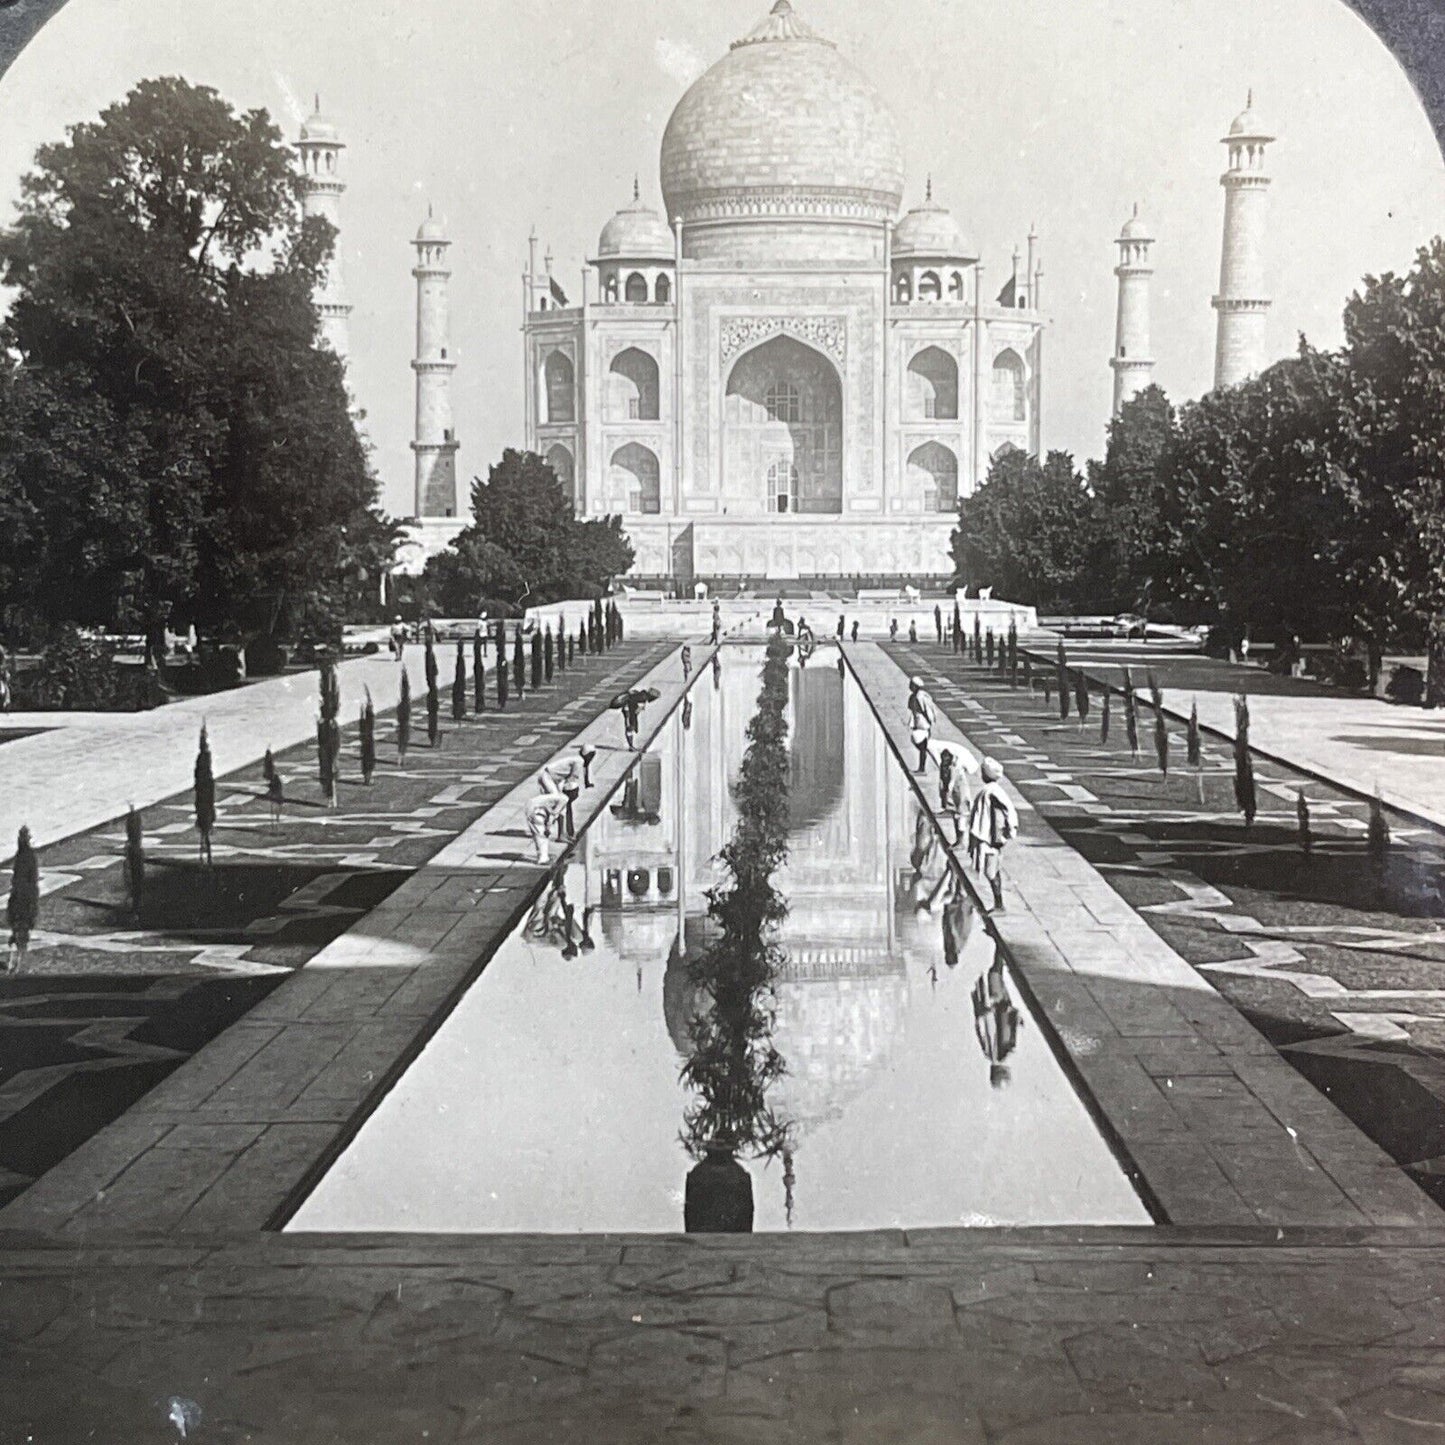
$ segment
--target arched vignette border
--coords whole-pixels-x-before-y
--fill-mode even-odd
[[[1353,8],[1380,37],[1403,68],[1422,101],[1444,153],[1445,149],[1445,6],[1438,0],[1339,0]],[[0,0],[0,80],[23,47],[68,0]],[[201,5],[206,0],[192,0]]]

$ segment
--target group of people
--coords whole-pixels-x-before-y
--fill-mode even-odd
[[[938,751],[939,809],[954,827],[953,847],[967,846],[970,863],[989,883],[996,913],[1005,911],[1002,871],[1002,851],[1019,831],[1018,813],[1005,788],[1003,767],[995,758],[985,757],[980,765],[981,787],[974,793],[967,776],[975,767],[972,757],[961,748],[942,747]],[[907,710],[910,741],[917,751],[916,774],[927,774],[937,716],[937,707],[920,677],[910,677]]]

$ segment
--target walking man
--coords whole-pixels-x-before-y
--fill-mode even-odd
[[[1002,851],[1009,841],[1017,835],[1019,825],[1017,812],[1003,785],[1004,771],[998,761],[990,757],[984,759],[982,766],[983,786],[975,797],[970,810],[968,831],[970,859],[975,869],[989,881],[994,900],[993,913],[1005,912],[1001,866]]]
[[[406,629],[401,617],[395,616],[390,632],[391,649],[397,661],[402,661],[406,639]]]
[[[890,618],[889,627],[889,637],[891,642],[896,641],[898,630],[897,618]]]
[[[939,757],[939,780],[940,808],[953,825],[953,847],[961,846],[965,840],[965,817],[972,796],[967,774],[973,763],[967,754],[957,754],[952,749],[942,748]]]
[[[845,618],[843,614],[839,614],[836,630],[836,635],[839,642],[843,640],[845,633]]]
[[[907,706],[911,741],[918,751],[917,773],[921,775],[927,772],[928,750],[933,729],[936,723],[936,709],[931,696],[924,687],[922,679],[915,676],[909,681],[910,691]]]
[[[721,615],[719,603],[714,599],[712,606],[711,645],[715,646],[719,645],[721,634]]]
[[[681,663],[685,683],[690,677],[692,666],[692,655],[690,645],[683,645],[681,652]]]
[[[859,632],[859,622],[855,619],[851,625],[851,641],[857,643]]]

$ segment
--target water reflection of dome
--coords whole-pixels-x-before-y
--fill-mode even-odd
[[[823,947],[801,948],[785,967],[775,987],[777,1007],[773,1044],[786,1063],[786,1072],[768,1096],[780,1120],[794,1124],[803,1136],[819,1123],[838,1117],[888,1059],[905,1023],[909,985],[901,962],[876,951],[852,947],[833,950]],[[681,1058],[691,1054],[690,1024],[704,1005],[703,992],[692,984],[681,949],[672,950],[664,979],[663,1008],[668,1031]],[[687,919],[687,948],[693,954],[704,946],[711,927],[705,916]]]
[[[605,910],[599,914],[602,935],[615,957],[628,962],[649,962],[667,954],[673,946],[678,929],[675,910],[636,909],[624,911]]]
[[[797,834],[815,827],[839,810],[844,790],[845,740],[844,680],[835,669],[817,667],[792,671],[792,722],[789,747],[790,833]]]

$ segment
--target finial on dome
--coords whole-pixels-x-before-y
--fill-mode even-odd
[[[634,203],[640,202],[640,177],[636,174],[634,175],[633,196]]]
[[[314,115],[320,115],[321,109],[319,97],[319,91],[314,93]]]
[[[793,10],[790,0],[777,0],[770,11],[774,15],[784,15],[791,14]]]
[[[926,190],[925,199],[927,203],[931,203],[933,198],[932,178],[930,173],[926,179]]]
[[[1251,110],[1253,106],[1253,91],[1251,86],[1247,91],[1247,102],[1246,109]]]

